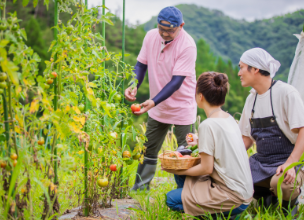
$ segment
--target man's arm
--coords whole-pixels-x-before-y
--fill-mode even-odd
[[[137,89],[139,88],[143,81],[147,70],[147,65],[142,63],[138,61],[137,62],[134,68],[134,73],[136,74],[136,78],[138,81],[137,87],[136,88],[132,88],[132,86],[128,87],[125,91],[125,94],[126,100],[131,101],[133,101],[132,102],[136,100]]]
[[[242,135],[242,138],[245,145],[246,150],[248,150],[253,144],[253,142],[251,138],[247,136]]]
[[[137,89],[139,88],[143,81],[147,70],[147,65],[144,64],[138,61],[137,62],[134,68],[134,72],[136,75],[136,79],[138,80]]]
[[[279,166],[277,170],[276,175],[278,175],[282,172],[291,164],[295,162],[299,162],[300,157],[301,157],[304,151],[304,127],[300,127],[299,130],[298,136],[293,150],[291,154],[287,160],[283,165]],[[295,169],[289,169],[285,175],[284,182],[287,184],[293,183],[295,180],[296,172],[295,174]]]
[[[170,82],[152,99],[154,101],[155,105],[155,106],[168,98],[176,91],[179,89],[183,82],[185,78],[185,76],[173,76]]]
[[[138,115],[140,115],[146,112],[161,102],[165,100],[170,97],[173,93],[179,89],[183,82],[186,76],[173,76],[170,82],[155,96],[152,100],[150,99],[141,104],[141,110],[136,112],[133,112],[133,114]]]

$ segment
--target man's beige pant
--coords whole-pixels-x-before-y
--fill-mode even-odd
[[[304,171],[302,169],[298,174],[295,183],[288,184],[282,183],[281,187],[283,194],[283,200],[287,201],[292,200],[299,196],[300,192],[300,188],[304,183]],[[254,185],[262,187],[269,188],[271,192],[273,192],[277,197],[277,187],[279,178],[283,175],[281,173],[279,176],[275,175],[263,181],[257,183]]]

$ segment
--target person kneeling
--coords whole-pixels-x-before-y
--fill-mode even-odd
[[[239,74],[243,87],[252,87],[251,94],[247,97],[239,125],[247,151],[255,141],[257,153],[249,158],[250,165],[254,186],[254,198],[260,201],[266,208],[277,203],[277,188],[279,180],[286,168],[293,163],[298,162],[304,151],[304,106],[302,100],[298,91],[292,86],[280,81],[272,80],[281,64],[276,60],[266,51],[261,48],[255,48],[245,51],[240,59],[239,65],[240,69]],[[284,176],[284,180],[281,186],[283,203],[282,204],[283,210],[287,215],[287,210],[292,211],[292,215],[296,214],[297,210],[297,199],[300,194],[300,188],[304,182],[304,172],[300,164],[294,168],[289,169]]]
[[[178,188],[167,193],[167,204],[173,211],[183,211],[187,214],[195,216],[224,212],[228,212],[232,209],[232,214],[238,214],[244,211],[252,200],[253,192],[253,185],[248,158],[239,128],[233,117],[220,109],[224,103],[226,95],[228,91],[228,79],[225,74],[212,72],[205,72],[199,78],[196,87],[196,100],[198,107],[204,109],[208,118],[200,124],[198,132],[198,138],[191,142],[188,137],[186,142],[190,145],[194,145],[198,144],[199,153],[201,158],[201,163],[187,170],[174,170],[162,169],[175,175]]]

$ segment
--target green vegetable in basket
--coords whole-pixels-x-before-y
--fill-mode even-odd
[[[192,152],[191,156],[194,157],[198,157],[199,155],[199,151],[200,150],[196,149]]]
[[[191,146],[189,149],[192,151],[196,150],[198,147],[196,144],[195,146]]]

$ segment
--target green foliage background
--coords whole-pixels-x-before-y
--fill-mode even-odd
[[[237,112],[241,113],[242,109],[250,88],[242,88],[237,74],[238,70],[237,66],[240,56],[244,51],[253,47],[262,47],[271,53],[274,57],[280,61],[282,65],[276,78],[287,81],[288,73],[294,54],[295,49],[298,41],[292,34],[301,32],[303,26],[304,10],[300,10],[293,13],[262,20],[258,20],[253,22],[248,22],[244,20],[236,20],[224,15],[221,11],[208,9],[194,5],[183,4],[176,6],[183,12],[185,24],[184,28],[195,40],[197,44],[198,54],[196,65],[196,71],[197,77],[202,73],[206,71],[216,71],[225,73],[229,76],[230,90],[223,109],[233,115]],[[53,4],[51,1],[48,11],[41,1],[34,10],[31,4],[24,8],[20,5],[23,3],[19,0],[14,5],[9,1],[10,6],[8,11],[17,11],[18,17],[22,19],[28,38],[27,45],[31,46],[40,56],[43,60],[39,67],[42,70],[45,65],[43,61],[49,59],[50,55],[47,51],[48,46],[54,38],[50,28],[53,24]],[[142,42],[147,31],[155,27],[157,17],[153,17],[150,21],[142,25],[136,26],[126,26],[126,52],[130,55],[126,57],[126,62],[132,65],[136,65],[136,58],[141,48]],[[109,51],[118,52],[121,50],[122,42],[122,22],[117,16],[113,20],[114,26],[106,25],[106,46]],[[149,92],[148,77],[146,76],[144,81],[139,90],[136,102],[140,103],[149,98]],[[135,118],[136,123],[140,123],[146,120],[147,114],[143,116]],[[102,33],[102,26],[100,24],[95,27],[98,32]],[[62,16],[62,22],[65,22],[70,15]],[[199,109],[198,114],[205,118],[204,112]]]

